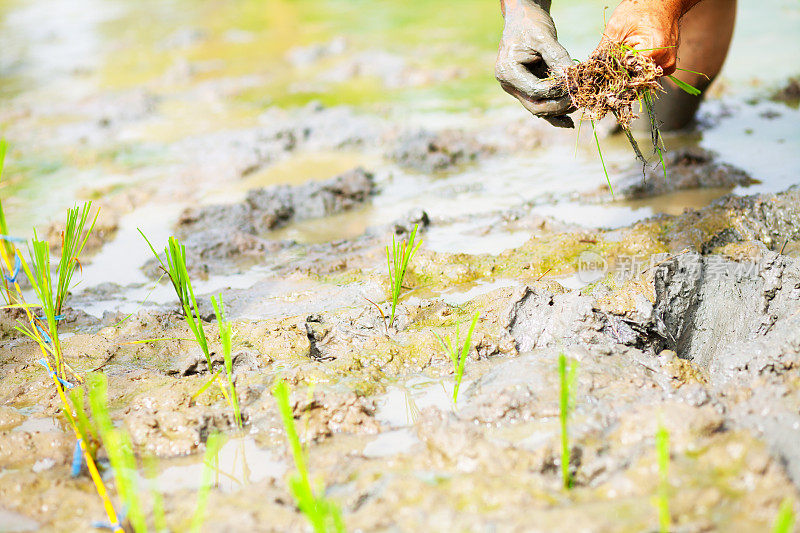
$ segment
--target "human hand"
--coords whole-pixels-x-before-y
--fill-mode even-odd
[[[531,0],[504,0],[505,23],[495,68],[496,77],[505,91],[517,98],[528,111],[558,127],[574,127],[572,119],[565,114],[574,111],[565,86],[559,80],[561,72],[572,63],[568,52],[558,43],[554,23],[547,11]]]
[[[680,18],[695,2],[675,0],[623,0],[614,11],[606,26],[601,45],[607,40],[626,45],[640,52],[643,56],[648,57],[661,67],[665,76],[673,73],[676,69],[679,36]]]

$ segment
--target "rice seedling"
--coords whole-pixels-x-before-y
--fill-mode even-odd
[[[82,439],[91,456],[96,459],[96,453],[101,442],[95,425],[90,422],[86,409],[84,398],[84,392],[82,388],[74,388],[69,391],[69,397],[74,413],[76,424]]]
[[[79,475],[84,463],[101,500],[112,530],[116,532],[122,532],[118,517],[96,464],[95,457],[99,439],[87,417],[82,395],[73,394],[75,410],[64,392],[74,386],[64,379],[64,366],[56,324],[60,317],[56,310],[56,302],[63,303],[69,288],[72,273],[66,271],[76,262],[84,243],[72,248],[71,259],[59,261],[59,279],[64,279],[54,301],[50,269],[49,244],[34,237],[31,254],[32,270],[13,243],[20,240],[9,236],[1,201],[0,204],[0,227],[2,244],[0,248],[0,272],[7,271],[9,275],[3,274],[4,286],[9,306],[24,309],[27,322],[15,327],[36,342],[43,357],[39,361],[52,380],[62,405],[62,410],[76,438],[76,445],[72,463],[73,476]],[[23,292],[17,279],[19,272],[23,268],[41,304],[37,306],[26,303]],[[84,232],[85,222],[69,224],[65,232],[70,234],[74,241]],[[3,164],[7,145],[4,140],[0,140],[0,177],[2,176]],[[42,319],[33,313],[34,308],[42,308],[46,316]],[[54,371],[48,361],[51,356],[57,365]],[[43,326],[42,320],[47,320],[47,333]],[[87,235],[92,231],[90,226]]]
[[[13,239],[10,235],[4,211],[0,201],[0,239],[6,255],[11,258],[16,262],[15,248],[11,241]],[[0,139],[0,180],[2,180],[6,151],[7,153],[7,143],[5,139]],[[4,293],[6,304],[12,304],[11,288],[10,283],[13,283],[13,280],[3,276],[3,280]]]
[[[568,369],[567,358],[563,352],[559,354],[558,366],[560,389],[560,411],[561,447],[561,468],[563,487],[568,490],[573,486],[573,479],[570,470],[570,460],[571,456],[568,431],[568,424],[569,416],[573,406],[571,392],[574,386],[577,370],[577,362],[571,361]]]
[[[230,322],[226,321],[222,294],[220,293],[218,299],[212,297],[211,299],[214,310],[217,317],[219,331],[223,354],[225,370],[228,383],[228,393],[232,406],[237,427],[242,428],[242,420],[238,398],[233,378],[232,361],[231,350],[232,352],[232,328]]]
[[[28,310],[29,323],[18,325],[16,329],[37,342],[39,338],[44,339],[43,349],[53,357],[57,375],[61,378],[65,378],[65,371],[68,367],[63,360],[61,344],[58,333],[58,321],[62,319],[61,312],[65,299],[70,288],[76,265],[80,264],[78,259],[93,228],[97,215],[89,228],[85,230],[92,202],[87,202],[81,210],[77,206],[68,210],[66,227],[62,235],[62,251],[57,270],[57,284],[54,292],[51,270],[50,245],[48,241],[39,239],[35,231],[31,242],[30,265],[15,251],[15,254],[30,281],[39,302],[43,317],[33,317]],[[17,284],[18,298],[20,302],[24,302],[21,291]]]
[[[284,380],[280,380],[272,390],[278,406],[297,471],[289,480],[289,488],[300,510],[311,525],[315,533],[337,532],[344,532],[345,528],[338,505],[322,496],[317,496],[312,488],[304,450],[299,440],[289,399],[289,386]]]
[[[772,529],[773,533],[789,533],[794,531],[795,517],[792,500],[787,497],[782,502],[777,516]]]
[[[79,210],[78,206],[68,209],[65,228],[62,234],[62,247],[57,271],[58,275],[55,306],[56,314],[60,314],[75,271],[76,266],[80,266],[79,258],[97,221],[99,209],[95,214],[87,230],[86,225],[89,219],[92,202],[88,201]]]
[[[393,236],[391,247],[387,246],[386,250],[392,303],[389,325],[391,327],[395,318],[396,310],[408,265],[422,243],[422,241],[416,241],[416,237],[418,229],[418,223],[412,231],[407,241],[405,239],[398,243],[394,235]]]
[[[44,346],[53,358],[56,372],[59,377],[65,378],[65,370],[57,322],[59,318],[56,308],[56,296],[53,291],[50,263],[50,250],[48,241],[37,240],[36,234],[31,243],[31,268],[23,261],[23,266],[41,306],[43,317],[35,317],[30,324],[19,324],[16,329],[35,341],[44,340]]]
[[[88,392],[93,418],[114,473],[117,492],[120,498],[128,520],[136,533],[147,531],[147,525],[138,488],[137,462],[133,452],[133,446],[127,433],[115,427],[108,412],[107,403],[107,380],[104,374],[95,373],[88,376]]]
[[[457,404],[457,399],[465,368],[465,363],[471,347],[471,342],[472,336],[480,315],[476,311],[463,343],[459,343],[460,335],[460,324],[456,325],[455,337],[448,337],[446,341],[436,333],[434,333],[444,349],[449,356],[453,364],[455,384],[453,394],[453,403]]]
[[[653,153],[657,154],[666,178],[663,154],[665,147],[654,111],[654,100],[663,89],[658,80],[663,74],[662,69],[649,58],[641,54],[644,50],[637,50],[623,44],[607,41],[585,61],[575,63],[565,70],[562,81],[565,90],[569,95],[575,107],[583,110],[583,116],[591,121],[594,130],[595,123],[611,112],[628,140],[637,158],[645,167],[648,163],[630,129],[631,122],[643,111],[647,114],[653,148]],[[678,87],[692,95],[700,95],[700,90],[672,76],[668,76]],[[595,130],[595,141],[612,197],[613,191]],[[640,111],[634,112],[634,105],[638,103]]]
[[[224,442],[224,437],[218,433],[214,433],[208,436],[206,443],[206,450],[204,456],[204,465],[200,487],[198,491],[195,510],[191,524],[191,531],[195,533],[199,532],[205,519],[208,497],[212,484],[212,474],[218,470],[218,453]]]
[[[659,523],[661,533],[666,533],[670,531],[671,525],[671,517],[669,507],[669,463],[670,459],[669,442],[669,432],[660,422],[655,436],[656,444],[656,449],[659,472],[659,489],[657,497],[655,498],[656,506],[658,511]]]
[[[164,261],[144,234],[139,230],[164,271],[169,277],[180,303],[182,312],[192,332],[197,343],[204,355],[207,363],[209,372],[212,372],[212,362],[207,339],[203,328],[199,310],[186,264],[186,253],[185,248],[175,236],[170,237],[164,251],[166,263]]]

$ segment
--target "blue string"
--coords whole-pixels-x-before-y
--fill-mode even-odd
[[[80,474],[83,462],[83,456],[81,446],[81,439],[77,439],[74,450],[72,462],[71,467],[71,478],[77,478]]]
[[[25,239],[23,238],[0,234],[0,240],[4,240],[8,242],[25,242]]]
[[[110,524],[109,522],[98,521],[92,522],[92,527],[98,529],[104,529],[113,531],[118,530],[122,530],[121,522],[125,520],[127,509],[123,508],[118,514],[118,522],[114,524]]]
[[[60,315],[56,315],[54,316],[54,320],[57,321],[64,320],[65,316],[66,315],[61,314]],[[36,317],[40,320],[43,321],[47,321],[47,318],[45,317]]]
[[[40,327],[38,323],[35,323],[36,327],[43,337],[45,341],[47,344],[51,344],[52,340],[48,334]]]
[[[96,521],[91,524],[92,527],[96,529],[101,529],[113,531],[119,530],[123,529],[122,528],[118,521],[116,524],[110,524],[107,522]]]
[[[15,256],[14,269],[12,274],[10,277],[4,274],[5,279],[10,283],[14,284],[17,280],[17,277],[20,271],[21,267],[21,261],[20,256],[16,255]]]
[[[38,363],[46,368],[50,377],[55,377],[61,384],[63,386],[67,389],[70,389],[75,386],[71,383],[57,376],[55,372],[51,370],[51,369],[46,359],[43,358],[38,360]]]

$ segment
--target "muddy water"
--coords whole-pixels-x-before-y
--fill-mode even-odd
[[[33,226],[45,230],[73,201],[91,199],[101,206],[97,240],[90,245],[62,334],[67,356],[82,373],[100,368],[109,378],[112,417],[130,433],[141,458],[155,458],[155,470],[141,469],[139,482],[149,506],[152,489],[163,498],[169,530],[185,530],[191,521],[203,469],[202,454],[210,430],[226,433],[208,508],[205,530],[300,531],[306,527],[286,487],[292,464],[270,388],[282,376],[294,385],[293,408],[314,476],[339,505],[350,530],[389,530],[640,531],[658,528],[652,498],[660,491],[654,437],[659,421],[669,430],[671,451],[669,482],[673,524],[684,531],[767,531],[784,497],[796,503],[800,478],[798,352],[800,218],[796,191],[800,146],[798,106],[769,99],[796,71],[800,10],[791,0],[743,1],[728,63],[691,132],[665,135],[671,151],[703,150],[668,168],[668,182],[690,186],[641,198],[627,192],[642,176],[624,139],[599,128],[603,156],[618,195],[611,199],[590,131],[555,131],[530,118],[497,88],[490,72],[501,22],[493,1],[442,2],[374,3],[329,0],[212,2],[210,1],[0,1],[0,120],[11,146],[4,176],[3,203],[13,233],[28,237]],[[34,347],[21,339],[4,317],[0,353],[0,530],[85,530],[104,513],[87,478],[69,479],[73,442]],[[175,317],[175,296],[154,265],[139,229],[159,248],[174,233],[188,243],[190,267],[204,317],[212,318],[207,296],[222,291],[234,323],[235,372],[247,425],[235,431],[229,409],[218,391],[190,400],[209,376],[195,365],[187,326]],[[424,244],[411,266],[394,327],[388,328],[385,244],[420,222]],[[576,58],[589,53],[602,26],[603,1],[562,1],[553,5],[561,39]],[[560,490],[557,357],[562,350],[579,363],[569,458],[576,489]],[[464,332],[475,310],[481,313],[456,403],[452,365],[436,337]],[[370,178],[335,181],[360,166]],[[207,327],[216,348],[216,326]]]

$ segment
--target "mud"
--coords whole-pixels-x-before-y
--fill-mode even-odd
[[[719,162],[717,155],[698,147],[689,147],[667,152],[664,156],[664,165],[666,169],[666,176],[660,163],[646,166],[643,173],[640,167],[631,171],[629,175],[614,183],[614,195],[623,199],[636,199],[661,195],[676,191],[704,188],[720,188],[731,189],[737,186],[747,186],[756,182],[747,173],[729,164]]]
[[[480,157],[494,151],[491,147],[484,144],[460,131],[447,130],[438,132],[423,131],[411,132],[403,134],[397,139],[395,148],[389,153],[389,157],[400,166],[421,172],[432,172],[449,170],[456,166],[475,161]]]
[[[772,98],[775,100],[793,103],[800,101],[800,78],[795,77],[790,79],[789,79],[785,86],[773,94]]]
[[[65,182],[103,208],[60,328],[65,357],[80,374],[103,373],[109,381],[109,410],[114,424],[129,433],[142,466],[138,477],[146,507],[160,494],[169,530],[190,530],[209,434],[225,435],[202,530],[305,531],[308,526],[287,485],[295,467],[271,388],[282,378],[292,386],[291,406],[315,486],[340,507],[348,530],[657,531],[656,497],[661,489],[654,434],[662,424],[670,437],[669,498],[674,531],[768,531],[783,500],[800,504],[800,416],[800,193],[796,186],[796,111],[760,93],[754,103],[714,97],[702,111],[714,119],[701,131],[668,138],[667,172],[633,169],[625,139],[598,129],[617,200],[640,198],[641,202],[609,202],[593,136],[554,130],[515,107],[493,104],[499,89],[480,92],[496,43],[483,55],[427,36],[410,55],[390,44],[409,40],[386,21],[407,20],[389,7],[378,28],[387,46],[375,46],[375,10],[358,32],[335,32],[323,25],[300,37],[279,34],[255,12],[240,20],[224,4],[204,3],[220,24],[207,25],[153,16],[153,49],[137,48],[147,59],[131,58],[118,41],[111,49],[114,63],[80,75],[89,92],[24,95],[1,114],[23,146],[6,167],[3,207],[16,227],[49,227],[52,241],[61,230],[51,213],[68,202],[30,193],[33,182],[61,194]],[[37,362],[42,351],[13,328],[22,312],[4,308],[0,326],[0,529],[84,531],[105,515],[86,472],[71,478],[74,442],[51,379]],[[183,240],[211,354],[211,369],[196,345],[170,291],[137,228],[160,250],[172,233]],[[233,328],[233,376],[245,425],[240,431],[219,386],[197,393],[225,365],[209,295],[222,293]],[[568,459],[575,487],[562,490],[557,359],[561,352],[577,363]],[[411,261],[392,325],[385,246],[417,226],[423,245]],[[453,364],[437,337],[463,336],[475,312],[479,315],[456,402]],[[279,1],[269,13],[292,27],[312,11]],[[487,7],[472,6],[454,31],[473,31]],[[419,19],[439,20],[446,5],[418,4]],[[104,451],[98,460],[116,505],[121,507]],[[97,90],[95,76],[115,88]]]

